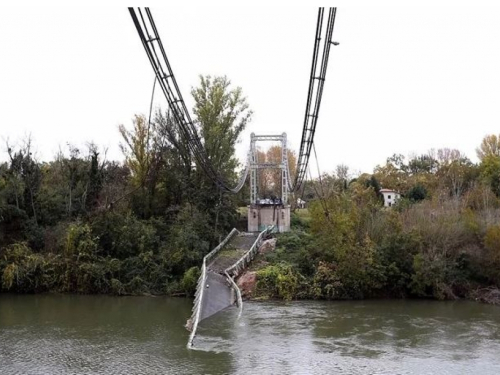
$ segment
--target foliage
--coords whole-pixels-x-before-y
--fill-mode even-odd
[[[362,175],[351,181],[344,191],[340,186],[328,196],[309,202],[310,223],[305,224],[298,216],[292,219],[292,232],[279,235],[276,250],[264,256],[263,269],[258,272],[258,294],[278,298],[348,299],[374,297],[418,297],[442,299],[453,299],[473,295],[477,287],[500,287],[500,236],[498,200],[488,185],[482,183],[466,186],[456,181],[463,177],[463,182],[480,178],[478,174],[467,174],[473,169],[458,152],[442,151],[437,159],[442,172],[434,171],[439,179],[433,194],[427,194],[425,185],[414,184],[415,189],[394,209],[383,208],[377,196],[376,185],[370,176]],[[291,284],[286,293],[279,292],[279,284],[283,279]],[[402,163],[402,158],[393,157],[391,162],[401,169],[408,170]],[[467,172],[460,177],[450,177],[453,167]],[[294,270],[293,277],[286,273],[288,269]],[[417,171],[414,167],[412,173],[431,173]]]
[[[487,272],[487,276],[495,283],[500,283],[500,225],[491,225],[487,230],[484,237],[484,241],[486,250],[487,258],[489,261],[485,266]]]
[[[500,136],[492,134],[493,135],[488,135],[484,137],[480,146],[476,150],[478,158],[482,161],[488,157],[500,157]]]
[[[297,297],[300,286],[300,277],[298,273],[294,271],[293,267],[291,265],[283,263],[279,263],[275,265],[270,265],[258,271],[257,276],[258,280],[257,285],[257,293],[264,295],[269,298],[278,298],[286,300],[291,300]]]
[[[424,200],[427,196],[427,191],[423,185],[417,184],[410,189],[407,194],[408,197],[411,201],[416,202]]]
[[[2,250],[0,261],[1,285],[3,290],[19,292],[41,292],[50,288],[51,284],[51,280],[47,277],[52,271],[51,267],[41,255],[33,253],[26,243],[16,243]]]
[[[490,187],[492,191],[497,197],[500,196],[500,156],[492,154],[483,157],[482,162],[480,166],[480,174],[483,181]]]
[[[181,286],[183,290],[184,290],[186,294],[191,296],[195,293],[197,285],[198,280],[200,276],[200,268],[195,266],[190,268],[185,272],[181,281]]]
[[[90,142],[85,150],[72,145],[60,150],[53,161],[39,162],[33,152],[32,140],[28,138],[19,145],[7,145],[8,162],[0,163],[0,290],[27,293],[47,291],[86,293],[139,294],[192,294],[197,277],[197,269],[203,258],[235,224],[237,216],[235,199],[223,193],[193,162],[187,142],[169,112],[158,110],[151,120],[140,114],[134,116],[131,127],[119,125],[124,162],[106,161],[106,152]],[[200,77],[200,86],[193,89],[195,124],[208,157],[229,185],[235,181],[238,164],[235,155],[235,145],[251,117],[251,112],[240,88],[233,89],[226,77]]]
[[[142,115],[135,115],[131,127],[119,126],[125,162],[106,161],[106,152],[90,143],[85,150],[69,145],[48,163],[37,160],[30,137],[17,145],[7,144],[7,161],[0,164],[0,292],[35,293],[47,291],[85,293],[193,295],[199,275],[199,266],[203,258],[238,221],[237,203],[246,204],[248,189],[236,197],[227,195],[195,165],[189,145],[170,113],[158,110],[151,122]],[[395,153],[370,174],[352,175],[346,165],[338,165],[334,172],[307,183],[301,195],[307,200],[308,209],[296,210],[291,219],[293,231],[279,235],[276,250],[262,256],[261,268],[257,273],[257,291],[261,296],[291,300],[297,298],[340,299],[380,297],[418,297],[443,299],[469,296],[477,287],[500,287],[500,145],[498,135],[487,135],[477,151],[481,163],[475,164],[458,150],[442,149],[408,157]],[[240,88],[232,88],[227,77],[200,77],[200,86],[193,89],[195,125],[208,159],[228,184],[236,183],[238,166],[235,147],[252,114]],[[390,188],[401,192],[404,198],[393,209],[383,208],[380,188]],[[269,173],[259,178],[267,194],[278,194],[280,174]],[[273,146],[266,154],[260,149],[258,158],[278,163],[282,149]],[[288,156],[292,166],[296,155],[290,150]]]

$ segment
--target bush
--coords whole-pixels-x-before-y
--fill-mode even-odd
[[[414,257],[421,249],[421,239],[417,233],[413,232],[406,233],[404,232],[387,233],[387,235],[376,248],[376,253],[377,261],[383,269],[385,276],[385,289],[389,295],[401,297],[407,295],[410,291],[409,285],[411,281],[411,277],[414,271],[413,267]]]
[[[201,273],[199,267],[192,267],[185,272],[181,281],[181,287],[187,295],[192,296],[196,293],[197,283]]]
[[[438,299],[445,299],[454,298],[454,295],[447,281],[447,272],[448,266],[446,260],[441,258],[432,258],[427,254],[419,253],[414,256],[414,272],[410,286],[413,293],[418,296],[423,297],[432,297]]]
[[[486,260],[485,269],[490,280],[496,284],[496,285],[500,285],[500,226],[498,225],[488,227],[484,238],[484,242],[486,250]]]
[[[298,269],[299,273],[306,275],[313,275],[315,264],[315,257],[313,256],[315,244],[313,236],[309,233],[296,228],[288,232],[277,234],[277,246],[275,251],[266,254],[265,259],[269,262],[275,263],[284,262],[292,265]]]
[[[336,266],[334,263],[320,262],[318,266],[314,275],[312,289],[312,297],[319,299],[335,299],[340,298],[339,291],[342,286],[342,284],[336,271]]]
[[[45,272],[47,267],[47,263],[43,256],[35,253],[28,247],[26,243],[21,242],[13,244],[7,247],[0,252],[0,268],[2,283],[2,289],[6,291],[10,291],[22,293],[26,293],[41,292],[47,290],[51,287],[53,281],[47,278]]]
[[[291,300],[296,298],[299,296],[299,292],[301,275],[296,272],[290,264],[280,263],[279,264],[267,266],[257,272],[257,281],[256,290],[257,294],[269,298],[278,298],[286,300]]]

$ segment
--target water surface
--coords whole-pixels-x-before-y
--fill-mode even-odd
[[[201,323],[195,345],[198,350],[190,351],[185,348],[189,333],[182,327],[190,313],[192,303],[190,299],[171,298],[52,295],[0,295],[0,374],[292,374],[482,374],[500,374],[500,307],[464,301],[450,302],[422,301],[278,302],[245,303],[242,319],[236,320],[237,309],[229,309]]]

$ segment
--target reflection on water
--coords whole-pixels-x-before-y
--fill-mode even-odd
[[[471,302],[399,301],[304,302],[282,303],[275,302],[245,303],[242,319],[236,321],[237,309],[230,309],[201,323],[195,344],[197,351],[186,350],[188,332],[182,327],[190,313],[192,300],[157,297],[60,296],[56,295],[30,296],[0,295],[0,374],[195,374],[199,373],[316,374],[332,373],[351,374],[500,374],[500,308]]]

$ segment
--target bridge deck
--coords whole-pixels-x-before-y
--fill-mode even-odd
[[[231,266],[239,260],[252,246],[258,237],[259,233],[244,233],[246,234],[241,234],[234,237],[232,239],[215,257],[213,261],[207,266],[208,270],[218,273],[223,273],[225,269]]]
[[[234,278],[241,269],[245,267],[253,258],[264,237],[270,233],[274,227],[269,227],[259,233],[240,233],[235,229],[210,253],[205,256],[202,267],[202,273],[198,282],[193,309],[193,313],[186,325],[191,332],[188,344],[189,349],[193,346],[193,342],[199,322],[234,304],[236,301],[241,310],[242,303],[240,291],[234,282]]]
[[[244,255],[248,252],[258,237],[259,233],[255,234],[251,233],[240,233],[232,238],[214,257],[212,261],[208,264],[207,269],[206,278],[202,287],[205,288],[205,294],[201,304],[201,308],[200,321],[226,308],[233,305],[235,297],[231,286],[224,273],[226,269],[234,264]]]

